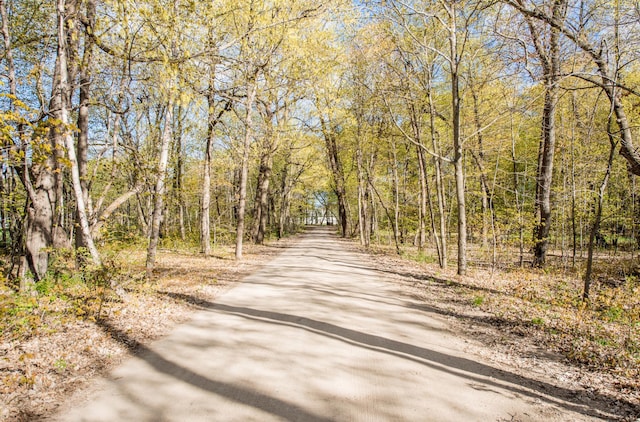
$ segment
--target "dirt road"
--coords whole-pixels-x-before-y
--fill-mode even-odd
[[[148,348],[134,343],[139,353],[95,386],[87,401],[55,417],[61,421],[471,421],[597,420],[588,408],[553,396],[558,388],[493,366],[468,350],[473,340],[455,336],[446,320],[428,310],[367,264],[366,256],[349,251],[325,227],[311,230],[296,244],[214,303],[200,303],[202,308],[189,323],[180,326],[167,337]],[[114,333],[125,339],[127,333]],[[193,300],[186,296],[177,299]]]

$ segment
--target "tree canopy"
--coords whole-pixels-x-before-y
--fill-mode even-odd
[[[498,1],[265,1],[58,0],[49,2],[0,0],[3,44],[0,124],[2,165],[0,177],[2,246],[17,259],[8,276],[22,280],[22,289],[45,276],[51,251],[74,247],[79,265],[101,265],[101,247],[109,242],[147,239],[147,275],[152,278],[157,247],[171,238],[193,243],[207,256],[216,242],[236,242],[236,258],[241,259],[243,242],[283,236],[306,224],[335,224],[344,237],[358,236],[363,245],[390,243],[398,253],[408,247],[434,255],[442,268],[455,262],[460,275],[471,265],[512,265],[547,265],[549,252],[575,264],[587,251],[590,263],[599,247],[635,251],[640,241],[636,178],[640,173],[638,146],[638,41],[640,13],[636,2]],[[586,271],[585,298],[589,295],[591,272]]]

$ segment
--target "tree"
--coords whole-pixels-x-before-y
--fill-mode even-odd
[[[531,17],[525,15],[532,41],[543,71],[543,81],[545,93],[542,117],[540,146],[538,156],[538,165],[535,206],[538,216],[538,220],[535,230],[535,244],[533,265],[539,267],[544,266],[549,242],[552,214],[551,194],[553,178],[553,169],[556,138],[556,110],[560,88],[559,83],[561,76],[560,49],[560,31],[556,28],[550,27],[548,36],[543,36]],[[549,5],[551,17],[560,23],[564,18],[567,8],[566,1],[555,0]],[[548,45],[543,44],[548,40]]]
[[[58,75],[57,85],[54,91],[54,97],[58,96],[58,105],[59,109],[54,111],[54,115],[59,119],[61,127],[56,130],[61,132],[66,147],[69,160],[71,173],[73,190],[75,195],[77,216],[80,227],[81,236],[83,240],[82,243],[88,250],[95,265],[101,265],[101,260],[91,234],[85,204],[85,193],[82,188],[80,176],[79,164],[75,149],[75,144],[69,126],[68,103],[70,96],[68,84],[68,72],[67,49],[66,39],[67,35],[65,30],[66,24],[66,12],[64,0],[57,0],[57,7],[58,31],[58,49],[56,63],[56,71]],[[82,158],[86,161],[86,156]]]
[[[393,1],[390,6],[400,25],[420,46],[425,51],[435,53],[445,64],[449,77],[450,113],[450,129],[453,152],[451,160],[454,170],[456,191],[458,238],[457,272],[461,275],[465,274],[467,266],[466,250],[467,246],[467,225],[463,146],[464,140],[461,133],[461,112],[462,108],[461,99],[462,95],[460,86],[461,66],[468,52],[467,47],[474,23],[483,6],[482,2],[475,2],[459,6],[457,1],[442,1],[424,6],[413,2]],[[420,29],[431,25],[437,25],[446,35],[448,42],[448,48],[435,45],[432,40],[421,37]]]
[[[620,154],[627,160],[631,172],[636,176],[640,176],[640,155],[634,147],[633,136],[626,109],[620,97],[617,93],[619,90],[630,91],[630,89],[619,82],[617,76],[619,63],[607,59],[608,49],[604,47],[608,44],[615,45],[616,43],[608,43],[606,38],[612,36],[611,32],[604,29],[587,32],[589,28],[587,21],[592,14],[590,10],[585,9],[590,6],[582,1],[580,8],[580,12],[576,14],[572,22],[568,22],[553,14],[553,12],[536,7],[531,8],[525,0],[508,0],[504,2],[511,6],[526,16],[543,22],[566,37],[587,55],[591,60],[600,79],[592,78],[590,72],[579,73],[577,76],[603,89],[612,105],[613,111],[616,117],[616,121],[620,129]],[[594,10],[593,13],[601,13]],[[594,8],[599,6],[594,4]]]

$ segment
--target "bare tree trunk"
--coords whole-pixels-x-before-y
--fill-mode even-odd
[[[243,242],[245,227],[246,200],[248,175],[249,157],[252,134],[252,110],[257,90],[257,82],[252,78],[247,85],[246,111],[245,128],[245,134],[242,151],[242,156],[240,177],[239,186],[239,194],[237,218],[235,258],[238,260],[242,259]]]
[[[557,81],[553,78],[545,83],[546,87],[545,102],[542,127],[543,137],[541,141],[541,149],[539,171],[537,178],[537,187],[536,202],[539,213],[539,220],[535,232],[535,244],[533,265],[537,267],[541,267],[545,264],[549,241],[552,212],[551,197],[553,174],[553,166],[555,146],[555,113],[558,97],[558,92]]]
[[[419,172],[418,171],[420,189],[419,202],[419,216],[418,239],[418,250],[422,251],[426,242],[426,225],[427,205],[429,198],[428,192],[426,163],[424,153],[422,147],[416,147],[416,152],[418,160],[418,164]]]
[[[477,154],[473,155],[474,159],[480,172],[481,203],[482,213],[482,244],[483,248],[488,248],[489,227],[493,225],[493,221],[489,219],[493,213],[492,207],[492,203],[485,165],[485,159],[483,143],[482,127],[477,93],[473,84],[470,84],[473,103],[474,121],[477,133],[478,149]]]
[[[88,182],[88,142],[89,120],[89,108],[91,89],[91,65],[93,54],[93,39],[86,35],[84,52],[82,60],[80,73],[79,100],[79,106],[77,120],[78,131],[77,144],[78,167],[84,202],[87,206],[87,212],[90,212],[90,200]],[[80,215],[76,211],[76,234],[75,238],[76,248],[87,247],[89,242],[85,237],[82,231],[77,229],[81,226]],[[86,17],[92,26],[95,19],[95,1],[89,0],[86,6]]]
[[[255,216],[256,222],[255,220],[254,240],[256,244],[263,244],[266,230],[268,215],[268,206],[270,179],[273,165],[272,158],[272,149],[271,145],[268,145],[261,158],[259,173],[258,184],[256,193]]]
[[[537,179],[535,207],[538,213],[538,221],[534,233],[535,240],[533,266],[538,267],[544,266],[549,243],[550,228],[552,221],[552,210],[551,197],[556,135],[555,121],[556,117],[556,109],[559,95],[560,63],[560,50],[559,41],[560,31],[552,25],[549,29],[548,50],[543,44],[544,37],[538,31],[530,18],[526,18],[536,51],[542,63],[545,93],[545,98],[543,111]],[[554,21],[563,19],[566,8],[566,1],[558,0],[551,6]]]
[[[390,224],[393,224],[393,216],[390,212],[389,209],[384,202],[379,192],[374,185],[370,179],[368,179],[369,185],[377,197],[379,202],[385,213],[388,219]],[[398,237],[396,237],[394,232],[394,241],[397,255],[401,255],[401,251]]]
[[[362,122],[359,120],[356,138],[357,138],[356,155],[357,174],[358,184],[357,190],[358,208],[358,225],[361,245],[368,247],[370,246],[370,239],[367,232],[368,220],[368,211],[366,193],[368,188],[367,184],[367,180],[363,163],[363,156],[361,141],[361,128]]]
[[[7,232],[8,220],[6,212],[7,207],[6,198],[8,198],[9,193],[6,187],[7,183],[5,183],[5,172],[0,170],[0,225],[1,239],[0,248],[4,248],[8,246],[8,239]],[[5,166],[5,162],[4,151],[0,155],[0,166],[3,167]]]
[[[282,173],[280,184],[280,189],[281,195],[279,212],[278,219],[278,239],[282,238],[285,234],[286,222],[288,217],[289,207],[289,185],[288,181],[290,168],[290,152],[285,159],[285,164],[283,168]]]
[[[610,151],[605,174],[599,188],[595,206],[595,214],[589,238],[587,264],[584,278],[583,299],[585,301],[589,299],[592,280],[593,262],[593,254],[596,235],[599,231],[600,225],[602,218],[602,210],[604,202],[604,198],[611,172],[617,146],[612,130],[612,117],[610,115],[607,128],[610,145]]]
[[[34,280],[37,281],[44,277],[48,267],[48,254],[47,249],[53,245],[54,210],[57,202],[57,178],[53,175],[57,168],[56,156],[52,154],[45,156],[41,162],[35,162],[30,166],[27,159],[26,146],[18,139],[21,151],[24,158],[20,167],[16,166],[16,170],[24,187],[28,197],[24,227],[24,255],[19,273],[21,274],[20,289],[25,290],[29,289],[32,282],[23,276],[28,266]],[[0,12],[2,19],[2,30],[8,74],[10,95],[17,99],[17,87],[16,72],[6,2],[0,0]],[[50,109],[60,101],[56,92],[59,74],[54,73],[53,80],[53,93],[50,105]],[[60,147],[59,137],[53,132],[49,137],[52,151]],[[19,124],[17,132],[19,137],[23,133]],[[15,102],[10,105],[15,111]],[[35,178],[32,182],[32,173]]]
[[[100,211],[96,218],[95,223],[91,227],[91,234],[94,239],[99,236],[99,232],[108,218],[121,206],[125,203],[132,197],[137,194],[141,192],[144,186],[142,183],[140,183],[130,191],[124,193],[118,197],[108,206],[104,210]]]
[[[13,171],[8,165],[9,152],[6,150],[6,160],[4,150],[0,154],[0,230],[2,233],[2,247],[9,247],[9,237],[7,231],[9,224],[9,219],[7,213],[7,200],[10,194],[9,184],[5,179],[6,172],[2,170],[6,168],[11,172]],[[10,93],[15,97],[16,93],[15,69],[14,67],[10,34],[7,18],[7,12],[4,0],[0,0],[0,16],[2,19],[2,33],[4,41],[5,53],[5,57],[7,58],[10,84]],[[12,104],[10,109],[14,110],[14,105]]]
[[[182,107],[178,106],[178,117],[177,130],[174,136],[175,146],[175,164],[173,186],[173,198],[177,207],[179,235],[182,241],[186,240],[185,217],[185,201],[183,189],[183,178],[184,166],[182,142]]]
[[[458,216],[458,246],[457,269],[458,275],[465,275],[467,264],[466,250],[467,246],[466,217],[465,187],[462,148],[462,143],[460,133],[460,113],[461,109],[459,87],[459,64],[460,60],[458,52],[456,14],[455,3],[451,3],[450,10],[451,27],[449,28],[450,58],[449,62],[451,77],[452,105],[452,123],[453,137],[454,159],[453,161],[456,185],[456,192]]]
[[[391,159],[392,171],[393,187],[394,207],[394,211],[393,234],[395,239],[399,238],[399,230],[400,208],[400,194],[399,179],[398,170],[397,151],[395,141],[392,141],[392,154]]]
[[[512,173],[513,181],[513,187],[515,203],[518,216],[519,246],[519,265],[521,268],[524,264],[524,231],[522,203],[519,192],[519,183],[516,150],[516,142],[513,124],[513,119],[512,117],[510,122],[511,142]]]
[[[101,265],[101,260],[92,238],[88,222],[85,205],[85,196],[82,188],[78,162],[75,150],[75,144],[69,126],[69,118],[66,99],[69,88],[68,82],[65,28],[65,0],[57,0],[58,36],[58,53],[57,64],[59,76],[57,90],[61,99],[59,112],[55,113],[59,118],[62,127],[59,129],[62,133],[68,156],[71,166],[72,183],[76,201],[77,211],[81,234],[88,250],[95,265]]]
[[[254,225],[252,235],[255,244],[263,244],[267,226],[269,194],[270,182],[273,165],[273,155],[275,152],[275,145],[277,145],[276,133],[273,121],[277,111],[272,111],[267,104],[263,104],[264,106],[262,112],[266,128],[266,132],[262,142],[260,160],[254,205]]]
[[[574,117],[574,120],[572,124],[572,128],[570,152],[571,156],[571,219],[572,241],[572,268],[576,267],[577,248],[578,234],[576,218],[577,207],[576,206],[576,178],[575,155],[575,130],[578,123],[577,100],[575,90],[572,94],[572,109]]]
[[[154,201],[153,210],[150,228],[150,239],[148,247],[146,263],[146,274],[147,278],[151,278],[155,265],[158,243],[159,245],[160,229],[163,216],[165,185],[165,181],[169,157],[169,152],[172,135],[173,111],[173,98],[170,97],[167,103],[164,119],[164,126],[161,138],[160,155],[157,170],[157,178],[154,195]]]
[[[209,256],[211,253],[211,231],[210,227],[211,211],[211,169],[212,153],[214,138],[214,131],[210,122],[209,124],[208,133],[205,151],[202,188],[201,211],[201,218],[200,237],[201,251],[205,256]],[[210,102],[209,104],[210,111],[212,106]]]
[[[209,108],[208,117],[207,140],[205,150],[205,156],[203,172],[202,197],[200,222],[201,230],[200,234],[201,252],[206,256],[211,255],[211,230],[210,226],[211,214],[211,167],[215,137],[215,128],[225,112],[231,110],[231,102],[227,102],[217,115],[214,115],[215,104],[214,76],[210,73],[209,88],[207,98]]]
[[[418,250],[422,252],[426,239],[426,213],[428,196],[427,189],[427,176],[426,165],[424,157],[422,141],[421,128],[418,113],[414,104],[410,103],[408,108],[413,137],[416,145],[416,152],[418,160],[418,170],[420,190],[419,193],[418,218],[418,230],[416,236]]]
[[[346,191],[344,177],[341,160],[340,160],[337,142],[335,138],[335,134],[327,126],[325,121],[321,118],[321,123],[323,127],[323,133],[327,149],[330,167],[332,174],[334,184],[334,188],[338,202],[338,211],[341,228],[341,233],[342,237],[348,237],[348,220]]]
[[[436,112],[432,94],[432,71],[430,71],[429,78],[429,83],[427,91],[427,96],[429,104],[430,126],[430,133],[433,151],[435,155],[433,159],[434,163],[436,189],[436,193],[438,205],[439,227],[440,232],[439,241],[437,248],[440,252],[439,257],[439,264],[442,269],[447,268],[447,232],[446,215],[445,211],[446,207],[446,197],[444,191],[444,186],[441,167],[442,161],[440,157],[438,141],[436,132],[435,117]],[[434,236],[437,243],[438,241],[438,236]]]

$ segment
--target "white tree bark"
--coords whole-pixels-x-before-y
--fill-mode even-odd
[[[68,66],[66,46],[65,21],[65,0],[57,0],[58,48],[58,58],[57,62],[58,68],[59,78],[57,90],[61,98],[59,114],[62,127],[64,142],[71,167],[72,184],[76,201],[78,221],[80,225],[81,234],[86,242],[86,246],[94,265],[101,265],[101,260],[90,231],[86,210],[85,201],[79,173],[79,169],[74,140],[69,125],[69,117],[68,106],[66,102],[68,87]]]
[[[146,268],[147,279],[151,277],[154,269],[156,257],[163,211],[163,203],[165,188],[165,182],[168,163],[170,145],[172,136],[173,108],[173,100],[170,95],[164,117],[164,126],[161,138],[160,155],[157,170],[157,180],[155,190],[154,205],[152,217],[150,239],[147,253]]]
[[[240,181],[240,186],[236,235],[236,241],[235,258],[238,260],[242,259],[243,247],[243,240],[245,228],[245,223],[246,203],[249,157],[252,134],[252,110],[257,90],[257,84],[254,78],[248,84],[248,91],[246,101],[246,113],[245,126],[246,126],[242,152],[241,174]]]

